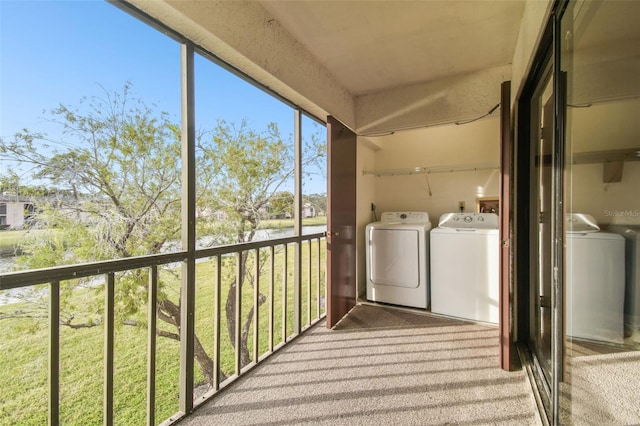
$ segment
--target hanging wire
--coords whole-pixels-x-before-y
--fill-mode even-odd
[[[357,133],[357,136],[362,137],[378,137],[394,135],[397,131],[404,131],[421,129],[433,127],[443,125],[451,124],[452,122],[448,121],[445,122],[441,122],[429,124],[423,124],[398,128],[396,130],[384,131],[369,133]],[[492,114],[500,105],[500,103],[498,103],[485,114],[479,117],[464,121],[453,122],[456,125],[461,125],[470,123],[479,120]]]
[[[454,123],[457,125],[467,124],[478,120],[479,120],[492,114],[500,105],[500,103],[498,103],[485,114],[476,118],[470,120],[464,121],[458,121]]]

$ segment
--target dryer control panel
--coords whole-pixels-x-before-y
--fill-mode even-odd
[[[381,223],[389,223],[420,224],[429,223],[429,217],[428,213],[424,212],[383,212],[381,218]]]
[[[446,213],[441,216],[438,226],[442,228],[462,228],[485,229],[498,229],[499,221],[498,222],[499,217],[493,213]]]

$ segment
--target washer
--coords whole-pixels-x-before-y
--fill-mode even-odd
[[[366,258],[367,280],[367,300],[374,302],[380,302],[418,308],[427,309],[429,302],[428,267],[429,231],[431,227],[428,212],[384,212],[379,222],[370,223],[366,227]]]
[[[587,214],[567,214],[566,233],[566,302],[565,306],[566,318],[566,334],[571,337],[622,344],[624,337],[625,258],[625,239],[616,233],[601,232],[594,218]]]
[[[499,248],[498,215],[491,213],[448,213],[441,216],[438,227],[431,231],[431,312],[481,322],[498,323],[499,317]]]

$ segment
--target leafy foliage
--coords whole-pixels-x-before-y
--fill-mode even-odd
[[[31,256],[23,258],[29,268],[111,259],[159,252],[167,242],[178,239],[180,230],[180,192],[181,184],[179,128],[169,122],[165,114],[154,115],[153,111],[141,102],[130,99],[128,83],[121,94],[106,93],[104,98],[83,99],[80,110],[61,105],[53,110],[52,114],[63,128],[65,141],[51,145],[42,135],[25,132],[17,134],[12,142],[0,144],[0,152],[15,160],[31,164],[35,170],[34,178],[49,182],[62,190],[62,194],[39,203],[40,214],[38,218],[42,227],[65,229],[62,241],[31,241],[22,249]]]
[[[287,143],[281,136],[276,123],[270,123],[265,131],[260,133],[248,128],[245,120],[238,128],[223,121],[219,121],[209,138],[200,138],[198,146],[201,155],[200,159],[207,167],[199,167],[200,172],[206,169],[207,191],[202,183],[201,198],[209,209],[216,212],[225,212],[224,220],[232,230],[230,234],[233,242],[244,242],[252,240],[272,196],[291,180],[294,172],[293,163],[293,143]]]
[[[103,95],[82,99],[76,109],[62,104],[50,111],[53,119],[63,130],[64,141],[51,141],[44,135],[24,130],[9,141],[0,140],[0,155],[10,160],[30,165],[35,179],[49,183],[52,190],[38,200],[36,221],[39,227],[59,231],[48,233],[34,233],[21,242],[20,268],[38,268],[159,253],[178,249],[182,224],[182,212],[181,127],[169,121],[167,114],[158,112],[130,95],[131,85],[127,82],[120,93],[103,90]],[[255,236],[264,212],[276,194],[284,193],[294,174],[294,144],[282,136],[276,124],[272,123],[262,132],[250,129],[244,120],[239,127],[219,120],[214,128],[197,134],[197,228],[199,237],[211,245],[251,241]],[[146,302],[148,278],[146,270],[133,270],[118,274],[116,316],[121,324],[142,325],[140,311]],[[75,306],[69,296],[77,286],[87,285],[93,291],[101,291],[105,286],[79,280],[62,283],[62,324],[72,328],[92,327],[101,323],[101,306],[94,304]],[[166,269],[161,272],[157,316],[170,328],[157,331],[162,336],[178,340],[180,325],[180,297],[167,283],[178,279],[174,270]],[[230,284],[227,299],[227,321],[230,338],[236,327],[233,310],[236,285],[253,285],[253,277],[246,272],[247,256],[242,255],[240,281]],[[305,165],[317,164],[326,148],[314,135],[305,145]],[[212,381],[211,361],[196,336],[196,358],[206,380]],[[14,173],[0,182],[3,186],[20,187]],[[249,311],[243,322],[244,331],[251,325],[253,312]],[[243,332],[243,361],[248,358],[248,345]]]

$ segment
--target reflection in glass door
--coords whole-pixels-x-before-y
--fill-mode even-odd
[[[567,110],[566,133],[567,183],[566,204],[571,222],[567,222],[566,247],[566,341],[565,379],[561,385],[560,424],[589,424],[628,425],[640,423],[640,306],[640,151],[640,1],[595,1],[570,2],[562,18],[562,27],[559,33],[562,71],[567,75]],[[592,225],[589,233],[580,232],[580,221],[575,219],[587,217]]]
[[[526,219],[526,229],[519,228],[529,241],[516,244],[527,251],[519,256],[525,282],[520,288],[528,296],[520,307],[527,313],[521,331],[528,336],[527,342],[534,359],[534,377],[550,424],[640,424],[640,407],[638,400],[640,357],[640,177],[640,80],[638,72],[640,65],[640,2],[594,0],[558,2],[546,33],[547,44],[542,45],[522,99],[521,139],[529,145],[518,162],[520,190],[530,192],[518,201],[518,208]]]

